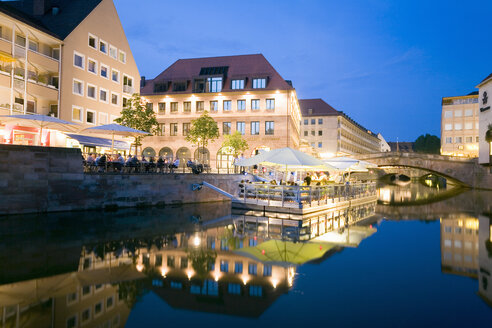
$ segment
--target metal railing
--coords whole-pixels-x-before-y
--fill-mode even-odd
[[[242,202],[269,206],[296,207],[309,207],[329,204],[335,201],[344,201],[376,195],[376,183],[372,182],[367,183],[339,184],[333,184],[321,186],[299,186],[277,185],[257,183],[240,183],[238,187],[239,191],[238,197]]]

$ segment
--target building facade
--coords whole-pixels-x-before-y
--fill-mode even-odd
[[[0,57],[3,61],[0,74],[0,106],[6,114],[24,113],[34,113],[55,116],[67,121],[78,123],[87,127],[109,123],[119,116],[126,101],[136,90],[134,86],[139,84],[140,76],[116,10],[112,0],[52,0],[27,0],[23,1],[9,1],[0,3],[0,22],[1,26]],[[29,129],[30,136],[17,137],[14,129],[23,128],[7,126],[4,141],[8,143],[37,144],[37,129]],[[49,133],[43,134],[43,145],[69,146],[77,145],[62,133]]]
[[[299,103],[302,115],[302,118],[300,122],[301,138],[317,150],[322,158],[326,158],[338,156],[372,153],[381,152],[381,142],[378,136],[357,123],[345,114],[335,109],[321,99],[300,99]]]
[[[284,147],[299,148],[299,128],[300,112],[296,92],[291,83],[282,78],[262,54],[249,55],[188,59],[180,59],[152,80],[142,81],[141,93],[148,106],[152,106],[159,122],[159,135],[143,138],[143,156],[162,156],[169,159],[178,158],[182,160],[199,159],[213,167],[224,168],[232,166],[233,157],[230,150],[222,148],[223,136],[239,131],[248,143],[249,149],[243,154],[246,158],[261,150],[267,150]],[[186,141],[186,137],[191,126],[191,121],[202,115],[206,110],[218,124],[220,137],[203,149]]]
[[[491,139],[487,140],[486,135],[490,128],[489,127],[492,122],[492,113],[491,106],[492,100],[489,100],[489,98],[492,94],[492,74],[490,74],[476,87],[479,88],[478,96],[479,118],[479,164],[489,165],[491,164],[492,146],[490,140]]]
[[[451,156],[478,157],[479,135],[479,127],[478,92],[473,92],[465,96],[447,97],[442,98],[441,134],[441,154]]]

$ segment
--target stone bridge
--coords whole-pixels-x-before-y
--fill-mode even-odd
[[[429,154],[393,152],[366,154],[354,156],[358,159],[370,162],[377,165],[388,173],[393,173],[399,170],[404,174],[409,174],[409,171],[413,170],[414,174],[420,174],[426,172],[434,173],[456,182],[464,186],[474,188],[492,190],[492,175],[488,167],[480,166],[477,159],[472,159],[446,156]]]

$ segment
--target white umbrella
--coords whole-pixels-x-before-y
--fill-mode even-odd
[[[80,128],[78,124],[62,120],[55,117],[40,114],[24,115],[0,115],[0,121],[7,123],[15,123],[20,124],[24,126],[39,128],[40,130],[39,135],[40,133],[39,142],[41,146],[42,132],[43,128],[48,128],[68,132],[73,132]]]
[[[110,124],[104,125],[88,128],[83,130],[80,132],[87,133],[104,133],[112,135],[112,140],[111,153],[113,152],[114,146],[114,136],[116,135],[129,137],[133,137],[145,135],[149,135],[149,132],[139,130],[124,126],[114,123]]]

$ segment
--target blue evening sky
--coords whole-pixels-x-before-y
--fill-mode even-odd
[[[463,95],[475,90],[475,86],[492,71],[492,1],[410,0],[297,1],[293,0],[206,1],[114,0],[141,75],[151,79],[178,59],[185,58],[262,53],[285,79],[293,80],[299,98],[322,98],[337,109],[343,111],[370,130],[381,133],[388,141],[413,141],[422,133],[440,134],[441,97]]]

